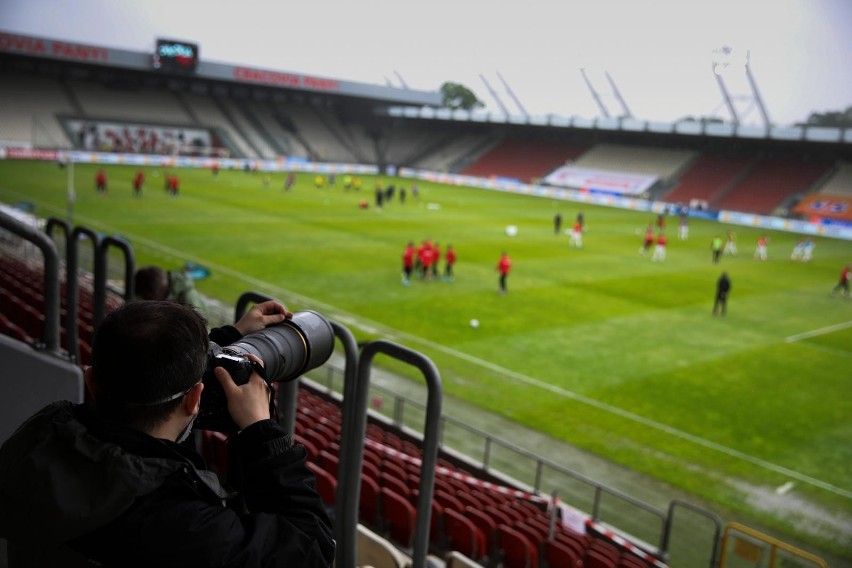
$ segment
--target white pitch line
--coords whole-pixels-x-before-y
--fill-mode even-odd
[[[846,322],[813,330],[799,334],[790,336],[785,339],[788,344],[812,337],[822,335],[847,328],[852,327],[852,321],[848,321]]]
[[[276,291],[310,305],[320,306],[327,311],[341,314],[352,322],[382,330],[389,336],[401,337],[467,361],[526,384],[616,415],[706,448],[780,474],[837,495],[852,499],[852,492],[787,468],[738,451],[625,410],[502,367],[456,350],[410,334],[390,329],[380,323],[374,322],[307,297],[270,284],[209,261],[183,253],[141,237],[125,233],[135,241],[142,243],[153,249],[168,253],[180,258],[186,258],[233,276],[246,282]],[[103,226],[116,233],[121,231],[96,221],[89,221],[90,224]],[[852,326],[852,322],[848,322],[839,328]]]

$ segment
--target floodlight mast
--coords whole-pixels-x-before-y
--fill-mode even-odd
[[[733,124],[738,127],[741,123],[741,116],[737,109],[733,99],[729,93],[723,77],[724,71],[731,67],[737,67],[741,64],[733,65],[731,54],[735,51],[731,47],[725,46],[713,52],[718,55],[713,57],[712,70],[727,107],[732,117]],[[760,95],[757,85],[750,68],[750,54],[746,50],[745,59],[741,63],[744,70],[751,94],[736,98],[748,101],[749,105],[745,112],[743,117],[756,105],[761,115],[765,128],[770,128],[771,124],[767,110]]]
[[[751,72],[750,63],[750,53],[748,50],[746,53],[745,70],[748,81],[753,94],[755,104],[756,104],[766,127],[769,128],[771,124],[767,111],[761,97],[755,80]]]
[[[620,92],[615,83],[607,71],[605,71],[605,76],[609,83],[612,90],[613,94],[621,106],[623,111],[622,118],[633,118],[633,116],[620,93]]]
[[[499,97],[495,90],[492,87],[486,79],[483,74],[478,75],[482,81],[485,85],[488,90],[497,103],[504,115],[508,117],[510,114],[507,108]]]
[[[520,111],[524,117],[529,118],[529,114],[519,100],[509,85],[500,73],[499,70],[496,74],[502,83],[507,93],[513,101]]]
[[[580,71],[585,82],[602,115],[606,118],[610,118],[610,115],[599,94],[594,87],[588,78],[584,68],[581,68]]]

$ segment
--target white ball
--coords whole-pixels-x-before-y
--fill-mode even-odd
[[[473,328],[477,328],[479,327],[479,323],[478,319],[474,319],[476,318],[470,320],[470,326]]]
[[[518,230],[517,226],[513,225],[508,225],[505,230],[507,236],[512,237],[516,236],[518,231]]]

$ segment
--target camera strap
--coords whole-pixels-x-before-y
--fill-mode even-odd
[[[278,421],[277,394],[277,390],[269,379],[263,366],[258,362],[254,360],[251,360],[251,369],[255,372],[264,380],[270,392],[269,411],[270,409],[270,418],[277,423]]]

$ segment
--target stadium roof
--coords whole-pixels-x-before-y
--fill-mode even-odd
[[[377,85],[279,70],[274,70],[206,61],[200,56],[192,69],[179,73],[188,77],[319,93],[372,99],[398,105],[429,106],[440,107],[442,100],[440,93]],[[63,41],[40,37],[16,34],[0,31],[0,53],[5,53],[77,63],[155,73],[170,72],[154,66],[155,52],[141,52]]]

